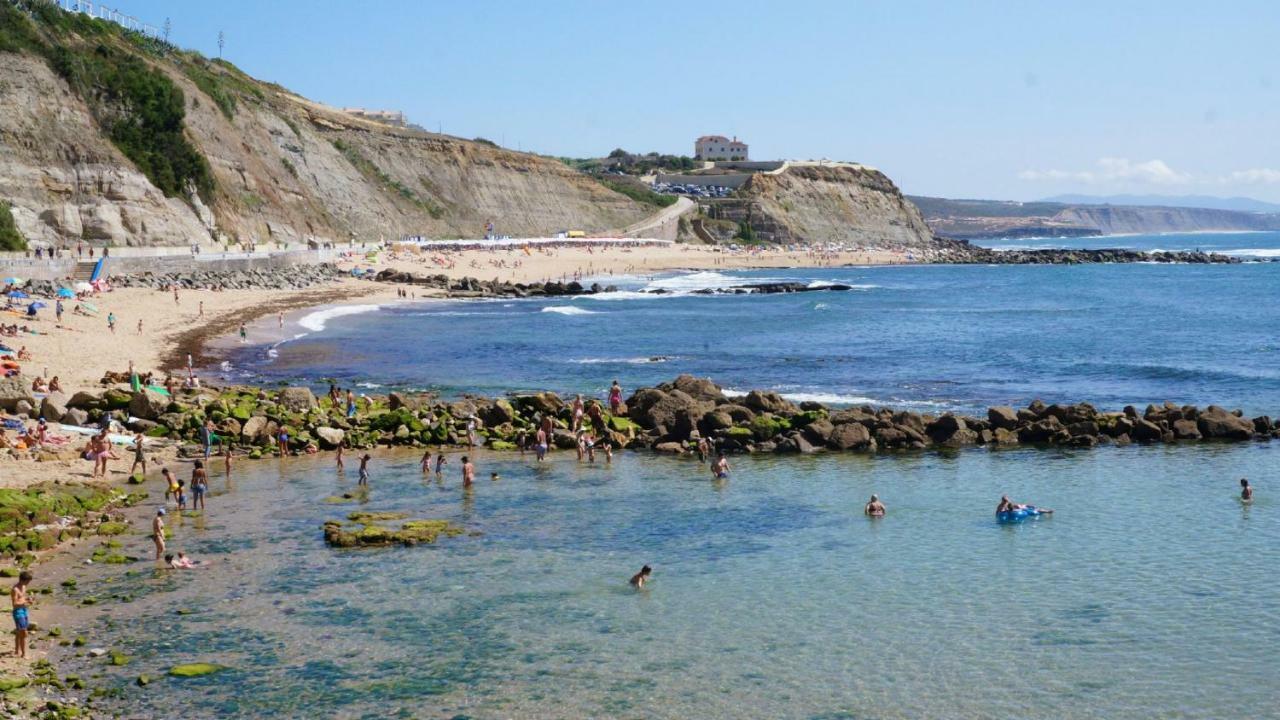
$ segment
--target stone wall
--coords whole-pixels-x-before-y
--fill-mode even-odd
[[[167,274],[205,272],[225,272],[272,269],[302,264],[311,264],[335,261],[337,251],[321,249],[271,253],[222,253],[194,255],[133,255],[107,258],[106,275]],[[0,278],[17,277],[26,280],[56,280],[71,277],[78,261],[74,257],[56,259],[12,258],[0,260]]]

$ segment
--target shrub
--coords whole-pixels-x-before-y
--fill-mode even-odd
[[[11,211],[10,205],[0,200],[0,250],[13,251],[25,250],[28,245],[16,226]]]
[[[677,200],[676,196],[658,194],[647,188],[630,182],[620,182],[606,178],[599,178],[599,182],[609,189],[626,196],[638,202],[658,207],[666,207],[674,204]]]

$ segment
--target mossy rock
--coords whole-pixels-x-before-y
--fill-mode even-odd
[[[16,689],[23,688],[30,684],[30,679],[26,678],[8,677],[4,677],[0,679],[0,692],[6,693]]]
[[[114,536],[124,534],[129,528],[128,523],[113,521],[107,521],[99,524],[96,531],[99,536]]]
[[[751,429],[746,427],[734,427],[729,429],[725,432],[725,436],[732,439],[745,441],[749,440],[753,437],[753,433]]]
[[[67,588],[75,588],[77,585],[77,579],[74,577],[69,577],[60,583],[61,586]]]
[[[511,451],[519,449],[515,443],[501,440],[494,440],[489,443],[492,450],[499,451]]]
[[[108,390],[101,396],[107,410],[119,410],[128,408],[132,399],[131,393],[113,388]]]
[[[640,431],[640,427],[629,419],[621,416],[610,416],[607,421],[608,429],[630,435],[634,435]]]
[[[151,428],[150,428],[144,432],[144,436],[155,438],[163,438],[168,436],[172,432],[171,429],[164,425],[157,425]]]
[[[130,562],[130,560],[127,556],[120,554],[109,554],[102,560],[107,564],[126,564]]]
[[[798,429],[806,426],[817,420],[828,417],[827,411],[823,410],[811,410],[799,413],[793,416],[789,420],[789,424],[792,429]]]
[[[109,664],[113,666],[122,666],[126,665],[130,662],[131,658],[122,652],[113,649],[109,654]]]
[[[209,663],[192,663],[173,666],[169,671],[169,676],[185,678],[205,676],[230,669],[226,666]]]
[[[127,478],[126,483],[130,485],[138,485],[143,483],[145,479],[142,475],[137,474],[133,474]]]
[[[791,425],[786,419],[775,417],[758,416],[752,420],[749,426],[752,433],[755,439],[763,441],[772,438],[785,431],[791,429]]]
[[[72,645],[76,647],[84,647],[87,643],[87,639],[82,636],[78,636],[72,641]]]
[[[409,518],[407,513],[387,511],[359,511],[348,514],[348,520],[355,523],[368,524],[376,522],[399,520]]]
[[[62,635],[62,631],[60,627],[55,626],[48,631],[48,635],[52,637],[59,637]]]
[[[326,543],[334,547],[365,547],[384,546],[397,544],[410,545],[421,543],[433,543],[441,536],[451,537],[463,534],[465,530],[444,520],[406,520],[399,529],[395,529],[373,524],[365,524],[355,523],[347,524],[337,521],[329,521],[324,524],[324,535]]]
[[[141,674],[136,678],[135,683],[140,687],[144,687],[148,685],[151,681],[150,677],[146,674]]]
[[[19,576],[20,572],[18,568],[7,567],[3,568],[0,568],[0,577],[11,578],[15,578]]]

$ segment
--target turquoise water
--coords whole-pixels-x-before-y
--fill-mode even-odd
[[[211,568],[153,577],[149,563],[84,569],[76,595],[134,594],[132,603],[102,600],[111,620],[88,629],[92,644],[120,648],[134,657],[128,668],[89,667],[124,688],[130,717],[715,718],[1185,718],[1276,717],[1280,693],[1276,646],[1280,638],[1280,505],[1274,499],[1273,445],[1114,448],[1089,451],[970,451],[951,456],[733,458],[733,478],[718,486],[695,461],[621,452],[612,465],[580,466],[562,453],[540,468],[517,455],[481,456],[475,491],[462,493],[454,466],[440,482],[420,477],[414,455],[379,452],[366,508],[450,519],[482,534],[415,548],[337,552],[323,546],[319,525],[356,507],[321,502],[355,483],[335,474],[327,457],[245,463],[233,484],[215,474],[207,519],[180,518],[171,545],[213,563]],[[132,678],[190,661],[220,661],[235,669],[205,678],[132,687]],[[994,523],[993,508],[1002,493],[1058,510],[1053,517],[1012,527]],[[1260,486],[1254,506],[1240,505],[1235,480],[1244,474]],[[872,522],[860,508],[874,491],[888,504],[888,517]],[[649,588],[634,592],[625,582],[645,562],[656,568]],[[126,537],[127,548],[145,556],[150,543],[140,535]],[[87,661],[62,660],[64,674]]]

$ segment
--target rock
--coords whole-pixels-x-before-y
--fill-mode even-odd
[[[82,391],[78,391],[72,395],[70,400],[67,403],[68,407],[87,410],[94,409],[102,409],[104,404],[100,397],[92,393]]]
[[[712,434],[720,430],[725,430],[734,426],[734,421],[730,415],[718,409],[707,412],[704,414],[699,426],[705,433]]]
[[[254,444],[268,438],[268,425],[270,421],[265,417],[261,416],[254,416],[243,422],[241,429],[241,438],[246,442]]]
[[[1271,418],[1267,416],[1254,417],[1252,421],[1255,433],[1262,435],[1267,435],[1273,432],[1275,428]]]
[[[1254,433],[1254,425],[1251,421],[1229,412],[1218,406],[1212,405],[1198,414],[1197,422],[1198,429],[1205,438],[1240,440],[1247,440],[1252,438]]]
[[[735,424],[742,424],[749,423],[756,417],[756,413],[752,410],[740,404],[728,403],[717,405],[716,411],[726,413],[731,417]]]
[[[61,423],[78,426],[83,426],[87,424],[89,420],[88,412],[79,408],[71,408],[66,411],[61,419]]]
[[[789,415],[797,413],[797,409],[793,404],[781,397],[778,393],[771,391],[763,391],[753,390],[744,397],[741,404],[754,411],[760,413],[766,412],[778,415]]]
[[[232,417],[227,417],[220,423],[216,425],[216,432],[221,436],[229,438],[235,438],[240,436],[242,431],[242,426],[241,422]]]
[[[1065,431],[1061,423],[1056,417],[1047,416],[1042,419],[1019,429],[1018,433],[1019,441],[1023,443],[1040,443],[1049,442],[1052,437],[1060,431]]]
[[[103,648],[92,648],[87,653],[89,657],[93,658],[105,656],[107,654],[107,650]]]
[[[696,377],[686,374],[681,374],[671,384],[673,389],[677,389],[697,400],[716,402],[726,400],[720,387],[716,385],[709,379]]]
[[[629,403],[631,419],[644,428],[653,430],[663,428],[669,431],[676,427],[678,417],[683,421],[687,418],[700,417],[710,407],[710,403],[700,403],[680,390],[673,390],[668,393],[654,389],[646,389],[638,392]]]
[[[1200,440],[1202,436],[1196,421],[1184,419],[1180,419],[1173,422],[1171,428],[1175,438],[1179,440]]]
[[[1081,420],[1067,425],[1066,429],[1072,437],[1093,436],[1097,436],[1100,431],[1098,424],[1091,420]]]
[[[1019,444],[1019,437],[1017,433],[1011,430],[1001,427],[997,427],[992,432],[992,443],[999,446],[1009,446]]]
[[[826,418],[821,418],[807,424],[802,431],[806,439],[817,445],[826,445],[830,437],[835,430],[835,426]]]
[[[32,381],[20,374],[12,377],[0,378],[0,409],[12,412],[16,411],[18,403],[24,401],[34,408],[35,399],[30,389]]]
[[[685,452],[685,447],[683,443],[677,442],[662,442],[655,445],[653,449],[657,452],[671,454],[681,454]]]
[[[314,431],[320,442],[322,448],[327,449],[333,449],[341,445],[345,437],[345,431],[336,428],[328,427],[317,427]]]
[[[944,444],[954,435],[968,429],[963,419],[949,413],[941,416],[927,425],[924,429],[927,436],[936,444]]]
[[[827,439],[828,446],[834,449],[845,451],[852,450],[875,450],[875,443],[865,425],[855,422],[835,425]]]
[[[278,402],[283,408],[292,413],[303,413],[317,406],[316,398],[310,389],[306,387],[286,387],[279,392]]]
[[[165,413],[171,401],[170,397],[148,388],[143,388],[133,394],[129,404],[129,413],[137,417],[149,420],[156,420]]]
[[[497,398],[480,411],[480,416],[485,425],[491,427],[513,422],[516,418],[516,414],[514,408],[510,402],[503,398]]]
[[[424,405],[424,400],[421,396],[409,395],[399,392],[391,392],[388,396],[388,408],[393,411],[402,408],[406,408],[412,411],[418,411]]]
[[[958,448],[969,445],[973,445],[977,442],[978,436],[976,432],[966,427],[961,427],[944,439],[940,440],[935,440],[935,443],[941,447],[954,448]]]
[[[19,400],[16,404],[14,411],[16,414],[29,417],[34,417],[35,413],[35,406],[33,403],[26,400]]]
[[[828,419],[836,426],[853,423],[860,423],[866,425],[874,425],[875,419],[874,414],[869,413],[859,408],[849,408],[832,413]]]
[[[1017,412],[1010,407],[1006,406],[996,406],[988,409],[988,421],[993,428],[1002,428],[1006,430],[1012,430],[1016,429],[1019,423]]]
[[[1128,434],[1132,439],[1141,442],[1156,442],[1162,440],[1164,431],[1156,424],[1142,418],[1132,418],[1133,428]]]
[[[536,414],[546,416],[553,416],[559,413],[564,406],[564,402],[554,392],[544,392],[528,395],[518,395],[513,398],[513,404],[526,414]]]
[[[56,391],[48,394],[42,401],[40,405],[40,416],[45,418],[48,422],[59,422],[68,410],[68,398],[66,394],[60,391]]]

